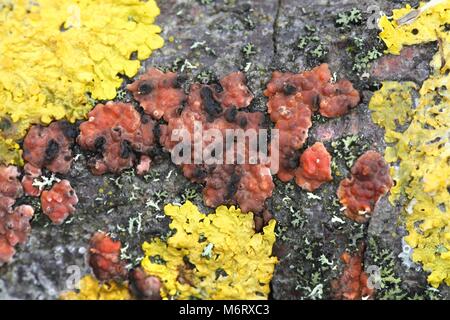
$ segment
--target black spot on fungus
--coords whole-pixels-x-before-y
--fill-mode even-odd
[[[224,116],[226,120],[227,121],[231,123],[235,122],[238,112],[237,108],[233,106],[233,107],[227,109],[225,112]]]
[[[103,152],[104,144],[106,143],[106,139],[103,137],[97,137],[94,142],[94,146],[96,150],[97,151],[101,153]]]
[[[141,84],[138,89],[138,93],[141,95],[147,95],[151,93],[153,89],[152,85],[149,83],[144,82],[144,83]]]
[[[313,110],[314,111],[315,111],[319,110],[320,106],[320,104],[321,100],[320,95],[316,95],[316,97],[315,95],[312,102]]]
[[[53,139],[51,139],[48,143],[47,147],[45,151],[45,162],[51,162],[56,158],[60,148],[58,142]]]
[[[244,129],[247,126],[248,122],[247,118],[244,116],[243,116],[239,119],[239,123],[238,123],[240,127]]]
[[[217,83],[213,85],[214,89],[216,93],[222,93],[224,90],[221,84],[219,83]]]
[[[297,88],[291,84],[287,84],[283,87],[283,91],[285,95],[292,95],[296,93],[297,92]]]
[[[173,87],[177,89],[178,89],[182,88],[183,84],[187,81],[187,77],[185,76],[180,75],[178,76],[174,79]]]
[[[73,125],[66,121],[61,121],[60,124],[61,131],[63,132],[64,136],[70,139],[74,139],[78,136],[78,132],[77,128]]]
[[[130,157],[132,153],[132,148],[131,144],[128,140],[124,140],[123,142],[122,140],[121,146],[120,157],[124,159],[126,159]]]
[[[287,164],[290,169],[295,169],[299,166],[299,162],[300,154],[297,154],[297,153],[288,159],[288,163]]]
[[[203,180],[207,175],[207,173],[199,167],[194,168],[193,177],[199,180]]]
[[[229,199],[237,192],[238,188],[238,183],[239,183],[241,178],[238,174],[234,173],[233,173],[230,178],[230,180],[227,186],[226,191],[226,199]]]
[[[222,108],[218,102],[214,99],[212,90],[208,87],[207,88],[206,86],[201,89],[200,93],[206,113],[208,114],[211,119],[217,118],[222,112]]]
[[[142,124],[146,124],[150,122],[150,116],[146,115],[142,115],[141,118],[141,122]]]

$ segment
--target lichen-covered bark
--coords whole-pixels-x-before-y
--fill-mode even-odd
[[[277,241],[273,252],[280,258],[271,285],[271,297],[277,299],[331,298],[331,279],[338,279],[345,265],[339,260],[345,249],[356,253],[362,240],[367,243],[364,267],[375,266],[401,280],[400,285],[390,281],[387,289],[380,290],[374,296],[394,298],[410,296],[434,297],[426,288],[426,275],[415,270],[415,265],[407,272],[398,256],[401,251],[401,238],[405,233],[397,223],[400,210],[383,198],[376,207],[368,225],[359,225],[346,218],[340,208],[336,193],[340,181],[347,176],[354,161],[368,149],[382,152],[385,146],[382,130],[372,123],[367,105],[378,80],[388,79],[421,81],[427,77],[428,69],[419,58],[410,63],[394,58],[383,58],[365,73],[358,71],[362,62],[350,48],[355,48],[353,41],[358,36],[364,44],[360,54],[379,45],[376,40],[377,30],[369,28],[366,22],[370,15],[366,9],[373,3],[386,12],[407,2],[403,1],[314,0],[232,1],[218,0],[205,5],[189,0],[160,0],[161,15],[158,19],[166,45],[143,64],[139,74],[144,74],[146,69],[155,66],[185,74],[188,78],[187,83],[207,81],[241,69],[245,73],[255,98],[248,110],[264,112],[268,121],[266,100],[262,94],[273,70],[297,72],[309,69],[324,61],[329,64],[337,79],[348,78],[361,93],[362,102],[346,116],[328,120],[316,115],[304,148],[321,141],[332,155],[332,182],[324,184],[312,194],[302,190],[292,181],[286,185],[275,178],[276,187],[267,207],[277,221]],[[140,178],[130,170],[119,175],[92,176],[86,165],[89,155],[75,146],[73,166],[68,174],[60,177],[68,179],[79,197],[76,213],[59,226],[52,225],[38,209],[32,222],[32,232],[27,243],[19,247],[11,264],[0,267],[0,298],[56,298],[67,286],[78,267],[81,275],[91,272],[86,260],[90,236],[99,230],[112,233],[122,241],[122,257],[130,267],[135,266],[143,255],[140,245],[154,237],[166,234],[169,229],[161,208],[166,203],[190,200],[205,212],[200,186],[190,183],[176,166],[171,164],[169,155],[159,149],[154,152],[150,172]],[[345,29],[336,27],[336,15],[356,7],[364,14],[362,22]],[[124,80],[120,101],[130,102],[133,95],[124,88],[138,77]],[[409,53],[407,57],[421,57],[421,53],[436,49],[434,44]],[[299,48],[298,42],[301,37],[320,38],[308,42],[307,50]],[[38,199],[25,197],[16,204],[32,204],[35,208],[39,207]]]

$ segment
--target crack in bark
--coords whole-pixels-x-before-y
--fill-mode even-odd
[[[273,59],[275,59],[275,57],[277,54],[277,48],[278,28],[278,22],[280,14],[282,4],[283,0],[277,0],[276,12],[273,24],[273,31],[272,35],[273,49]]]

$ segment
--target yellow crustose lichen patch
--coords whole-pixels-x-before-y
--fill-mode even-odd
[[[113,281],[105,283],[101,283],[92,276],[88,275],[82,278],[79,283],[79,290],[75,291],[69,291],[61,294],[60,299],[65,300],[130,300],[132,297],[127,287],[127,286],[119,284]]]
[[[386,160],[392,164],[392,175],[396,183],[391,192],[391,201],[404,200],[406,226],[409,233],[405,240],[414,248],[412,257],[414,261],[422,264],[425,271],[430,272],[427,281],[436,288],[443,282],[450,286],[450,106],[450,77],[447,73],[450,56],[449,52],[450,33],[444,25],[446,21],[450,21],[449,9],[450,1],[431,9],[412,24],[399,27],[383,18],[380,23],[383,31],[380,35],[388,46],[388,51],[395,54],[405,45],[440,40],[440,48],[431,62],[432,73],[419,90],[419,99],[414,103],[412,92],[415,88],[415,84],[386,82],[380,91],[376,92],[368,107],[372,110],[374,121],[386,129],[386,141],[390,144],[385,153]],[[394,17],[399,18],[411,9],[394,10]],[[401,128],[405,123],[407,128]]]
[[[218,207],[215,212],[208,215],[201,213],[196,206],[188,202],[182,206],[170,205],[165,206],[165,212],[172,220],[170,227],[175,233],[165,241],[157,239],[143,245],[145,256],[141,265],[148,274],[159,277],[162,281],[161,296],[166,299],[267,299],[270,290],[269,285],[272,278],[277,258],[272,256],[272,247],[275,241],[275,220],[271,220],[262,233],[255,233],[252,213],[245,214],[233,207],[228,208],[224,206]]]
[[[156,49],[163,45],[163,39],[158,35],[160,28],[153,24],[159,10],[154,0],[143,1],[135,0],[7,0],[0,3],[0,146],[6,138],[16,141],[22,138],[31,124],[36,123],[47,124],[54,120],[65,118],[71,121],[83,118],[92,107],[89,102],[88,95],[95,99],[113,99],[122,81],[119,74],[131,77],[136,74],[140,66],[139,59],[145,59]],[[0,162],[10,162],[17,157],[19,151],[0,149]],[[133,52],[137,52],[137,59],[131,59]]]

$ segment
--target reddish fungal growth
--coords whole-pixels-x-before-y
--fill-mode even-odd
[[[41,197],[41,206],[44,214],[47,215],[54,224],[58,225],[64,222],[67,217],[75,212],[75,206],[78,202],[78,198],[75,192],[71,186],[69,180],[63,180],[54,185],[49,191],[43,191]]]
[[[254,97],[253,95],[245,84],[246,80],[244,74],[240,72],[235,72],[226,76],[220,80],[220,84],[223,90],[217,94],[217,99],[222,105],[225,108],[235,107],[239,109],[249,106]]]
[[[298,166],[298,151],[304,144],[308,136],[308,131],[312,124],[311,121],[311,113],[310,109],[303,105],[291,112],[286,110],[286,118],[280,118],[275,125],[275,129],[279,129],[279,153],[280,161],[279,170],[277,174],[278,178],[283,182],[287,182],[293,178],[295,174],[295,170]]]
[[[136,171],[139,176],[142,176],[149,172],[150,170],[151,165],[152,161],[150,157],[146,155],[142,155],[140,159],[140,161],[136,168]]]
[[[265,200],[271,196],[274,186],[270,170],[266,165],[254,165],[246,164],[244,165],[223,165],[215,167],[206,179],[206,186],[203,191],[205,204],[210,207],[216,207],[222,204],[238,204],[243,212],[259,212],[263,210]]]
[[[279,179],[286,182],[294,178],[294,172],[298,165],[298,150],[302,147],[308,136],[308,131],[312,124],[311,120],[312,112],[317,112],[326,117],[339,117],[358,104],[360,99],[359,94],[348,80],[341,80],[336,83],[331,83],[331,74],[327,64],[323,64],[313,69],[298,74],[290,73],[274,72],[271,80],[268,84],[264,94],[269,98],[268,109],[271,119],[275,123],[275,127],[280,130],[280,169],[278,173]]]
[[[364,248],[363,246],[359,253],[353,256],[346,252],[341,255],[341,259],[345,265],[343,272],[340,278],[332,281],[331,284],[333,298],[340,300],[358,300],[370,298],[373,298],[374,290],[368,287],[368,276],[363,267],[363,256]]]
[[[52,123],[47,127],[36,125],[32,126],[24,140],[23,149],[23,158],[35,167],[40,168],[46,168],[51,171],[57,173],[66,174],[70,169],[73,160],[71,147],[77,134],[76,129],[66,121],[57,121]]]
[[[380,197],[386,194],[394,184],[389,174],[389,167],[382,155],[374,151],[367,151],[356,161],[351,170],[351,177],[341,181],[337,194],[342,205],[346,207],[345,215],[349,218],[360,223],[364,223],[368,221],[369,217]]]
[[[23,191],[22,186],[18,178],[20,174],[18,169],[14,166],[0,166],[0,196],[12,198],[16,199],[22,195]]]
[[[270,170],[268,165],[256,163],[249,164],[249,146],[246,142],[244,150],[239,150],[246,158],[245,164],[237,163],[236,158],[237,150],[234,151],[235,162],[228,164],[220,164],[206,163],[204,158],[201,165],[194,162],[196,149],[193,142],[204,143],[199,149],[203,151],[208,149],[214,140],[207,141],[199,137],[194,136],[195,132],[194,127],[196,123],[200,124],[203,131],[214,130],[221,133],[222,137],[227,137],[227,130],[234,132],[253,129],[257,135],[265,116],[259,112],[250,113],[237,110],[246,107],[251,103],[253,96],[245,84],[245,78],[242,73],[237,72],[229,75],[220,80],[219,84],[206,85],[194,84],[190,87],[190,93],[187,99],[187,103],[181,114],[169,119],[167,125],[161,126],[160,141],[166,150],[171,151],[181,142],[177,139],[171,140],[172,132],[184,130],[190,134],[190,144],[191,148],[190,163],[181,164],[184,175],[193,182],[206,184],[203,194],[206,205],[213,207],[223,204],[238,204],[244,212],[249,211],[259,212],[263,209],[265,200],[272,195],[272,191],[274,187]],[[226,156],[226,144],[223,140],[222,163],[228,163]],[[184,134],[180,138],[186,138],[187,134]]]
[[[305,151],[300,158],[300,165],[295,174],[296,183],[302,188],[311,192],[317,189],[324,183],[332,180],[331,169],[331,156],[321,142],[317,142]]]
[[[14,204],[15,200],[11,198],[0,196],[0,265],[11,262],[12,258],[15,253],[15,246],[26,242],[31,231],[30,221],[34,214],[34,210],[31,206],[23,205],[12,209],[12,205]]]
[[[141,116],[131,104],[109,102],[105,105],[99,104],[88,114],[89,120],[80,124],[80,134],[77,140],[82,148],[90,151],[97,152],[97,157],[89,159],[89,165],[93,174],[97,175],[101,175],[108,172],[119,173],[125,169],[133,167],[136,161],[136,154],[140,154],[149,155],[153,149],[154,145],[154,123],[147,115]]]
[[[170,72],[165,73],[155,68],[151,68],[136,81],[126,87],[133,93],[134,97],[144,109],[145,113],[158,120],[163,118],[167,121],[172,117],[176,116],[178,111],[186,97],[182,88],[182,80],[177,74]]]
[[[0,265],[10,262],[15,252],[14,246],[25,243],[31,230],[29,222],[33,216],[34,212],[33,208],[27,205],[22,205],[13,209],[13,206],[17,198],[21,196],[23,192],[22,186],[19,180],[18,181],[19,172],[17,168],[13,166],[0,166]]]
[[[136,297],[143,300],[161,300],[160,290],[162,285],[160,280],[158,277],[152,276],[147,275],[144,270],[140,266],[130,272],[129,279],[130,277],[130,288]]]
[[[96,232],[92,237],[90,241],[89,256],[89,264],[97,278],[102,281],[106,281],[125,277],[127,273],[124,264],[120,259],[121,242],[113,240],[110,236],[102,232]]]
[[[34,180],[39,177],[41,176],[42,172],[40,168],[35,167],[29,163],[27,163],[24,167],[24,176],[22,180],[22,184],[25,194],[30,196],[37,197],[41,195],[41,190],[37,187],[33,186]]]

